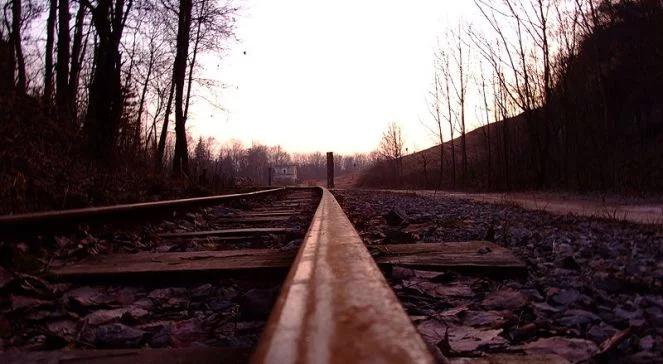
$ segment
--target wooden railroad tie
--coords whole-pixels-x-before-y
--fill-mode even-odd
[[[250,350],[239,348],[223,348],[209,347],[193,348],[135,349],[75,350],[40,351],[30,352],[16,352],[0,353],[0,362],[10,364],[35,363],[65,363],[74,362],[78,363],[109,364],[139,363],[146,364],[179,363],[243,363],[247,361],[250,355]]]
[[[160,253],[144,252],[132,254],[116,254],[94,257],[77,264],[73,264],[51,270],[51,274],[60,278],[89,276],[112,276],[116,274],[140,274],[231,271],[259,269],[286,269],[290,267],[298,251],[292,250],[260,249]],[[427,269],[488,269],[492,271],[503,271],[526,270],[526,265],[518,259],[507,249],[490,242],[472,241],[464,242],[405,244],[382,245],[369,247],[376,264],[406,266]]]
[[[171,238],[194,237],[221,236],[230,235],[234,236],[249,235],[281,234],[296,233],[299,229],[287,228],[240,228],[236,229],[224,229],[220,230],[198,231],[185,232],[167,233],[157,235],[162,238]]]

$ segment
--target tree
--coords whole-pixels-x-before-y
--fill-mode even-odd
[[[188,152],[186,134],[186,116],[184,110],[184,87],[186,75],[186,69],[190,35],[191,24],[192,0],[180,0],[178,23],[178,29],[176,47],[176,53],[173,70],[173,79],[175,86],[175,107],[176,127],[175,125],[176,137],[175,152],[173,160],[173,171],[175,175],[188,174]]]
[[[121,60],[119,48],[127,18],[133,4],[133,0],[102,0],[97,0],[96,5],[92,5],[88,0],[81,0],[83,4],[90,9],[94,26],[97,34],[97,41],[94,53],[94,71],[89,93],[89,101],[85,124],[88,138],[89,148],[94,156],[101,160],[109,161],[113,156],[118,134],[118,129],[124,106],[121,79]],[[65,2],[68,0],[59,0]]]
[[[487,148],[488,157],[488,181],[489,187],[492,186],[492,157],[491,138],[490,129],[491,125],[490,120],[490,111],[488,107],[487,95],[486,88],[484,70],[482,65],[481,68],[481,88],[483,101],[483,105],[485,114],[485,123],[483,129],[482,127]]]
[[[68,96],[69,88],[69,82],[68,84],[69,74],[70,40],[69,25],[70,17],[69,0],[58,0],[58,33],[56,71],[56,106],[61,116],[65,118],[69,116],[70,111],[68,108],[70,104]]]
[[[403,167],[402,162],[404,144],[401,127],[395,122],[388,123],[387,129],[383,134],[382,138],[379,145],[378,150],[381,155],[391,167],[393,172],[398,178],[400,184],[402,184]]]
[[[429,128],[435,136],[439,145],[439,171],[436,189],[440,189],[443,181],[444,173],[444,145],[443,124],[444,122],[441,113],[441,109],[443,101],[443,89],[442,84],[443,74],[441,60],[444,56],[443,52],[439,52],[434,63],[434,71],[433,90],[430,95],[429,106],[429,111],[434,122],[433,127]]]
[[[46,34],[45,57],[44,87],[44,98],[46,102],[50,103],[51,101],[53,90],[53,51],[55,27],[55,19],[57,15],[57,0],[49,0],[49,14],[47,19]]]
[[[11,36],[14,50],[14,54],[16,58],[16,64],[18,71],[17,93],[21,94],[25,94],[27,85],[26,76],[25,58],[23,52],[21,30],[23,21],[22,12],[22,0],[12,0],[12,27]]]
[[[455,92],[458,103],[460,118],[459,117],[461,138],[461,156],[462,176],[461,180],[464,185],[466,183],[467,175],[467,164],[466,125],[466,116],[465,112],[466,108],[467,85],[468,81],[468,73],[466,67],[466,62],[464,54],[464,50],[466,46],[461,29],[461,25],[459,22],[458,31],[455,35],[457,43],[454,52],[451,53],[454,61],[457,72],[457,80],[453,77],[449,77],[450,82]]]

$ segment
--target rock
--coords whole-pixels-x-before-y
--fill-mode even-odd
[[[591,327],[587,332],[587,337],[596,343],[600,343],[603,342],[619,331],[613,327],[609,325],[604,323],[599,323],[601,324],[591,326]]]
[[[446,297],[473,297],[475,293],[469,285],[458,283],[448,285],[425,281],[404,280],[402,283],[403,287],[414,290],[432,297],[437,297],[441,298]]]
[[[639,340],[639,346],[641,350],[647,351],[651,350],[654,346],[656,342],[654,338],[650,335],[647,335]]]
[[[404,211],[399,208],[396,207],[391,210],[386,214],[385,213],[384,218],[387,224],[391,226],[400,226],[406,223],[407,221],[407,216]]]
[[[137,289],[130,287],[124,287],[120,289],[112,292],[112,296],[114,296],[114,301],[122,305],[127,305],[131,304],[135,301],[136,297]]]
[[[47,301],[25,296],[11,295],[10,298],[11,306],[13,311],[27,311],[42,307],[44,307],[52,305],[52,302]]]
[[[115,323],[98,327],[94,332],[94,343],[100,347],[108,348],[137,347],[141,344],[146,335],[145,331],[133,328],[123,324]]]
[[[236,335],[250,334],[253,333],[258,332],[264,327],[265,323],[261,321],[252,321],[248,322],[244,321],[240,321],[235,324],[234,330]]]
[[[415,274],[413,269],[406,268],[398,266],[393,266],[391,270],[391,277],[397,280],[402,280],[411,278],[415,277]]]
[[[488,309],[501,310],[516,310],[521,308],[528,303],[528,298],[524,294],[517,290],[510,288],[503,288],[488,295],[481,303],[482,306]]]
[[[241,317],[249,319],[266,319],[277,297],[278,290],[274,288],[270,289],[251,289],[239,298],[241,313]]]
[[[141,307],[135,306],[129,306],[126,310],[122,318],[123,321],[131,322],[133,323],[137,322],[141,322],[149,316],[149,312]]]
[[[144,298],[134,302],[133,305],[134,307],[141,308],[148,311],[152,310],[154,306],[154,304],[152,300],[148,298]]]
[[[522,345],[520,348],[530,355],[553,354],[563,357],[572,363],[576,363],[588,360],[595,354],[598,352],[598,347],[593,342],[583,339],[559,337],[550,337],[548,338],[542,338],[532,342]]]
[[[5,269],[1,266],[0,267],[0,289],[4,288],[8,285],[15,280],[15,278],[13,274]]]
[[[301,245],[303,241],[303,239],[296,239],[292,240],[282,247],[281,250],[298,250]]]
[[[560,264],[562,268],[573,270],[579,270],[582,268],[581,267],[573,256],[569,256],[565,257],[560,260]]]
[[[127,310],[123,308],[118,309],[104,310],[98,310],[91,313],[87,315],[84,319],[88,324],[93,326],[97,326],[110,323],[119,322],[121,318]]]
[[[182,310],[187,308],[189,304],[189,300],[187,298],[181,297],[171,297],[165,302],[161,303],[161,305],[160,305],[162,309],[173,310]]]
[[[558,293],[553,295],[550,299],[554,302],[561,305],[568,305],[578,301],[581,297],[580,293],[574,289],[561,289]]]
[[[197,286],[190,291],[190,296],[193,298],[201,298],[206,297],[211,295],[213,288],[214,287],[210,284],[208,283]]]
[[[663,327],[663,311],[660,307],[656,306],[651,306],[653,307],[648,307],[645,311],[647,317],[650,322],[657,327]]]
[[[87,286],[85,286],[67,292],[64,296],[65,302],[70,305],[86,308],[88,307],[106,305],[113,302],[114,299],[99,289]]]
[[[506,340],[498,335],[503,331],[500,329],[496,329],[482,330],[467,326],[451,326],[449,333],[449,342],[452,350],[458,353],[471,352],[481,348],[482,347],[494,347],[506,345]]]
[[[3,315],[0,315],[0,338],[5,339],[11,337],[13,333],[13,329],[12,329],[10,321]],[[0,351],[2,349],[1,345],[0,347]]]
[[[171,344],[172,326],[171,322],[163,325],[159,326],[157,332],[150,337],[149,342],[150,347],[156,348],[160,348],[165,347]]]
[[[579,309],[571,309],[564,311],[564,315],[557,321],[563,326],[570,327],[579,327],[587,325],[591,323],[597,322],[601,320],[597,315],[591,312]]]
[[[190,346],[191,343],[198,341],[203,341],[207,337],[207,333],[203,328],[199,319],[191,319],[173,323],[170,328],[170,342],[173,347],[185,347]]]
[[[65,319],[63,320],[59,320],[47,323],[47,328],[50,332],[59,337],[64,338],[72,338],[77,332],[77,324],[74,320]]]
[[[501,329],[493,330],[484,330],[466,326],[461,326],[447,325],[435,319],[431,319],[423,322],[417,326],[417,329],[424,339],[429,345],[437,347],[444,346],[448,333],[448,343],[452,351],[456,353],[465,353],[474,351],[485,346],[500,346],[506,343],[505,339],[499,336],[502,331]]]
[[[48,310],[41,309],[37,310],[32,310],[24,315],[25,319],[29,321],[42,321],[46,319],[51,317],[54,313],[52,310]]]
[[[504,317],[497,312],[493,311],[465,311],[462,316],[462,320],[463,324],[467,326],[478,327],[483,327],[500,328],[504,325],[505,321]]]
[[[152,291],[148,294],[148,298],[149,298],[155,301],[161,301],[159,302],[168,301],[171,297],[181,296],[186,293],[186,289],[182,288],[162,288],[160,289],[156,289]]]
[[[217,297],[213,298],[204,302],[209,309],[215,312],[223,312],[236,305],[236,304],[229,300],[223,298]]]
[[[535,302],[531,304],[531,305],[538,317],[547,317],[549,314],[554,313],[560,312],[560,310],[544,302]]]

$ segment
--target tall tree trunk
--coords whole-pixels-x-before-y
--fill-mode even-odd
[[[45,64],[44,87],[44,94],[43,94],[45,102],[50,104],[53,93],[53,56],[55,25],[57,14],[57,0],[49,0],[49,14],[47,20],[45,55]]]
[[[488,158],[488,179],[489,187],[492,187],[492,152],[491,145],[490,124],[490,120],[485,87],[485,81],[484,76],[482,70],[482,89],[483,99],[486,117],[486,121],[485,134],[487,146]]]
[[[447,77],[446,84],[446,91],[448,111],[448,121],[450,129],[451,156],[452,158],[452,189],[456,189],[456,167],[455,144],[454,135],[453,116],[451,106],[451,97],[449,85],[449,80]]]
[[[467,159],[466,136],[465,104],[466,88],[465,69],[463,59],[463,47],[460,30],[459,29],[458,38],[458,61],[460,82],[459,85],[459,98],[460,108],[461,136],[462,170],[462,175],[461,182],[464,188],[467,181]]]
[[[200,37],[203,13],[205,9],[205,1],[207,0],[202,0],[200,7],[200,11],[198,19],[197,26],[196,35],[194,39],[194,46],[191,61],[189,65],[188,82],[185,107],[184,112],[185,118],[188,117],[188,112],[189,108],[192,85],[192,78],[194,66],[196,61],[197,53],[200,41]]]
[[[14,64],[13,47],[10,40],[5,40],[0,37],[0,95],[8,92],[14,88]]]
[[[175,83],[171,81],[170,90],[165,112],[164,120],[161,131],[158,144],[157,153],[155,160],[157,170],[161,169],[163,165],[163,160],[165,151],[165,147],[169,122],[169,118],[172,110],[172,105],[175,87]]]
[[[26,77],[25,62],[22,47],[21,25],[22,25],[22,0],[13,0],[12,5],[12,37],[18,73],[18,82],[16,91],[20,94],[25,94],[26,90]]]
[[[181,0],[180,3],[177,40],[176,53],[174,64],[175,97],[176,135],[176,141],[173,165],[173,171],[175,175],[188,174],[188,153],[186,133],[186,116],[184,112],[184,89],[188,51],[190,36],[192,4],[192,0]]]
[[[151,75],[153,67],[154,61],[154,51],[151,51],[149,60],[147,73],[143,84],[139,105],[135,123],[139,131],[141,123],[141,119],[144,107],[145,100],[149,82]]]
[[[95,67],[92,84],[90,88],[90,98],[85,126],[87,131],[89,147],[96,157],[107,162],[111,161],[117,141],[119,124],[123,108],[123,100],[121,80],[121,60],[119,48],[123,30],[125,17],[124,0],[116,0],[114,5],[112,0],[99,0],[96,7],[92,10],[92,17],[98,37],[98,43],[95,50]],[[130,11],[133,0],[129,0],[126,12]],[[114,14],[110,17],[111,10]]]
[[[58,0],[58,24],[59,28],[58,32],[57,53],[56,76],[56,106],[60,113],[60,116],[67,119],[69,115],[69,103],[68,98],[69,86],[68,82],[69,72],[70,39],[69,26],[70,17],[69,8],[69,0]]]
[[[71,69],[68,82],[68,93],[69,109],[76,120],[75,116],[77,116],[77,100],[79,79],[82,57],[84,53],[83,38],[83,28],[86,11],[86,7],[82,5],[79,5],[75,21],[75,28],[71,56]]]
[[[436,190],[440,189],[443,181],[444,171],[444,140],[442,128],[442,121],[440,111],[440,86],[438,73],[436,72],[434,81],[435,83],[435,110],[436,114],[435,116],[437,124],[438,130],[439,144],[440,148],[439,155],[440,160],[439,165],[439,174],[437,186]]]

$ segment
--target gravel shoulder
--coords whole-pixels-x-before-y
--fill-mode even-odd
[[[663,199],[659,198],[643,199],[628,198],[617,196],[581,195],[566,193],[540,192],[494,193],[471,193],[425,190],[411,191],[395,190],[391,192],[408,193],[415,193],[419,195],[433,197],[442,196],[450,198],[466,199],[481,202],[516,205],[525,209],[543,211],[558,215],[574,214],[580,216],[644,224],[663,225]]]
[[[446,196],[432,197],[414,193],[343,190],[334,193],[367,245],[456,241],[487,240],[508,248],[528,265],[528,275],[520,277],[503,277],[445,271],[433,272],[396,267],[388,274],[388,280],[422,335],[432,348],[448,357],[482,356],[491,353],[520,353],[556,355],[570,362],[623,362],[643,363],[660,362],[663,350],[663,232],[660,227],[606,219],[595,219],[574,215],[565,216],[524,209],[514,204],[492,204]]]

